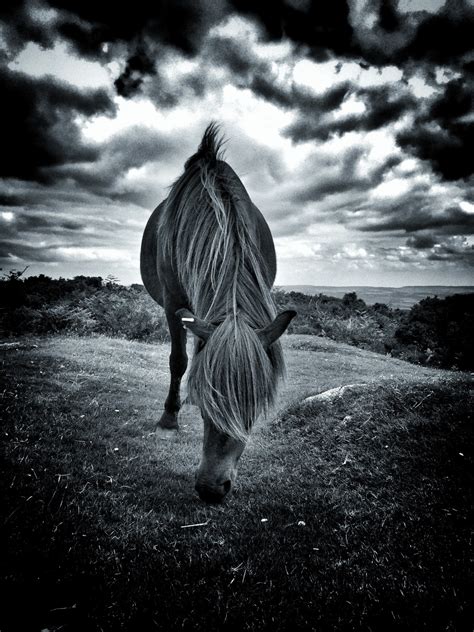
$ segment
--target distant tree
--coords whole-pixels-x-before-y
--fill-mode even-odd
[[[24,304],[26,295],[22,279],[21,278],[29,267],[28,265],[22,270],[12,270],[2,276],[3,277],[0,282],[0,307],[3,309],[14,309]]]
[[[412,307],[404,323],[399,326],[395,333],[398,355],[403,355],[403,349],[411,349],[418,357],[418,361],[427,363],[446,368],[456,368],[468,370],[474,368],[474,329],[472,324],[474,320],[474,294],[458,294],[441,299],[434,297],[427,297]]]
[[[342,303],[344,307],[353,310],[357,310],[361,311],[365,310],[367,306],[363,299],[359,298],[355,292],[345,293],[342,299]]]

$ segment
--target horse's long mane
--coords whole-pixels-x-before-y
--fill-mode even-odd
[[[224,432],[241,440],[245,440],[253,422],[273,401],[278,377],[285,371],[280,343],[275,343],[265,352],[255,330],[269,324],[276,314],[270,290],[271,274],[260,245],[256,216],[249,197],[234,172],[221,158],[222,142],[217,124],[212,123],[206,130],[197,152],[186,161],[184,172],[171,188],[158,228],[158,241],[188,298],[190,307],[199,318],[218,325],[202,350],[194,356],[188,378],[189,399],[199,405],[202,413]]]

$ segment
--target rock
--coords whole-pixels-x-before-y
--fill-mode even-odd
[[[351,390],[357,390],[368,385],[364,383],[357,383],[355,384],[347,385],[336,387],[320,393],[305,398],[304,403],[310,403],[316,401],[330,401],[338,397],[341,397],[346,391]]]

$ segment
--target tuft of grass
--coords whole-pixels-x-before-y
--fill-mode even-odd
[[[168,347],[104,338],[65,338],[57,336],[6,348],[2,353],[2,443],[1,590],[5,605],[0,615],[1,630],[236,630],[468,630],[471,574],[469,554],[473,479],[472,380],[466,375],[425,369],[321,339],[310,349],[295,349],[310,337],[294,336],[285,339],[289,377],[282,389],[276,416],[260,425],[243,455],[237,492],[222,506],[204,506],[193,493],[193,479],[201,448],[202,430],[196,408],[184,406],[179,434],[167,441],[156,441],[153,431],[168,387]],[[303,401],[304,396],[345,384],[362,383],[368,385],[327,401]]]

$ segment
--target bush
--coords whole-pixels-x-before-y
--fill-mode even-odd
[[[345,294],[342,299],[322,295],[310,296],[297,292],[286,293],[280,290],[276,290],[274,296],[279,310],[294,309],[298,312],[298,316],[292,321],[288,333],[309,334],[324,336],[339,342],[343,342],[380,353],[389,353],[393,346],[392,342],[395,331],[402,318],[402,310],[394,310],[385,305],[379,304],[369,306],[353,292]]]
[[[95,331],[112,337],[116,336],[134,340],[165,341],[168,337],[168,329],[163,315],[163,311],[153,300],[142,293],[132,292],[120,292],[97,293],[85,299],[86,306],[94,316],[96,323]]]
[[[395,345],[394,354],[398,357],[409,355],[410,360],[443,368],[452,368],[466,370],[472,370],[474,366],[474,330],[472,325],[474,318],[474,294],[456,294],[443,299],[428,297],[412,307],[406,319],[397,329],[395,333]]]
[[[115,279],[109,278],[104,282],[101,277],[86,277],[80,276],[73,279],[52,279],[43,275],[20,280],[21,273],[12,272],[0,282],[0,332],[5,336],[28,334],[71,333],[82,335],[93,333],[144,341],[163,341],[168,339],[168,330],[163,310],[151,299],[142,286],[123,287],[117,283]]]

